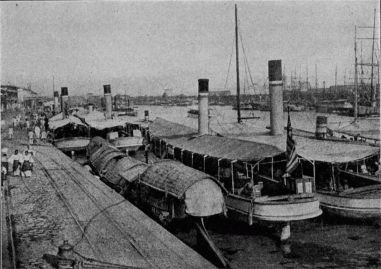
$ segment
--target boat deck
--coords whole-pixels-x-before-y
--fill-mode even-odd
[[[47,262],[46,255],[56,255],[60,245],[66,240],[74,247],[75,259],[82,262],[103,264],[100,268],[107,268],[110,264],[121,266],[116,268],[215,268],[208,261],[163,228],[134,206],[60,151],[48,144],[39,144],[32,147],[36,154],[33,174],[31,178],[25,178],[9,176],[5,184],[5,196],[8,225],[8,241],[14,260],[17,268],[54,268]],[[26,141],[18,131],[13,141],[2,139],[3,147],[8,147],[10,153],[17,149],[26,148]]]

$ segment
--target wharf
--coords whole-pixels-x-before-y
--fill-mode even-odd
[[[49,144],[41,144],[31,146],[35,153],[35,161],[33,174],[31,178],[25,178],[9,176],[4,187],[4,198],[7,215],[2,217],[2,221],[7,217],[8,237],[3,242],[3,248],[7,247],[11,255],[7,262],[7,257],[3,257],[8,264],[16,263],[17,268],[54,268],[51,263],[46,262],[48,255],[57,255],[58,247],[66,240],[73,246],[75,259],[82,262],[83,268],[93,268],[93,264],[98,264],[94,268],[215,268],[213,265],[158,224],[117,193],[103,183],[80,165]],[[14,140],[9,140],[2,136],[2,148],[7,147],[9,154],[17,148],[26,149],[26,132],[16,131]]]

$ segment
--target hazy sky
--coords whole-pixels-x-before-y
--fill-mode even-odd
[[[143,94],[162,94],[164,88],[173,88],[177,93],[197,94],[197,78],[210,78],[210,88],[224,88],[234,37],[234,2],[211,1],[155,2],[134,2],[128,1],[109,2],[97,1],[93,2],[1,2],[1,82],[25,86],[30,82],[35,91],[45,94],[52,94],[52,78],[54,74],[56,90],[65,85],[69,88],[69,94],[79,94],[89,92],[100,93],[103,84],[111,84],[112,93]],[[325,80],[328,85],[334,83],[336,63],[338,67],[338,82],[342,84],[345,70],[349,79],[354,68],[354,25],[373,25],[373,9],[379,7],[379,1],[281,1],[275,2],[248,1],[237,2],[241,30],[248,61],[254,81],[262,85],[267,76],[267,61],[274,59],[282,59],[287,76],[295,70],[305,78],[307,66],[310,80],[315,83],[315,63],[317,66],[319,83]],[[233,57],[228,86],[234,87],[235,79],[233,75],[235,68]],[[370,43],[363,41],[364,55]],[[362,31],[363,35],[371,36],[371,32]],[[243,64],[240,76],[244,77]],[[379,18],[377,14],[377,27]]]

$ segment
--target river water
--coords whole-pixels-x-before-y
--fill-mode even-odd
[[[237,112],[230,106],[210,106],[210,128],[214,131],[222,134],[229,133],[252,133],[263,132],[270,124],[270,112],[264,111],[241,111],[242,117],[260,117],[257,119],[243,120],[242,124],[236,124],[237,120]],[[327,116],[328,126],[333,129],[338,129],[346,126],[353,122],[353,117],[341,116],[333,114],[316,113],[315,111],[304,111],[302,112],[290,112],[291,123],[293,128],[314,132],[316,127],[316,118],[318,115]],[[148,110],[150,114],[150,119],[152,120],[157,117],[161,117],[168,120],[186,125],[197,129],[198,120],[187,116],[188,107],[167,106],[138,106],[138,118],[144,118],[144,110]],[[380,121],[379,117],[372,119],[364,119],[360,120],[359,133],[371,130],[375,132],[375,137],[379,137]],[[283,114],[284,127],[287,123],[287,113]]]

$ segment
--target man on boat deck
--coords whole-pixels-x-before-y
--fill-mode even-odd
[[[22,156],[23,155],[19,154],[18,150],[15,150],[14,154],[8,159],[9,166],[12,166],[13,175],[15,176],[19,176],[20,174],[20,168],[22,161]]]

